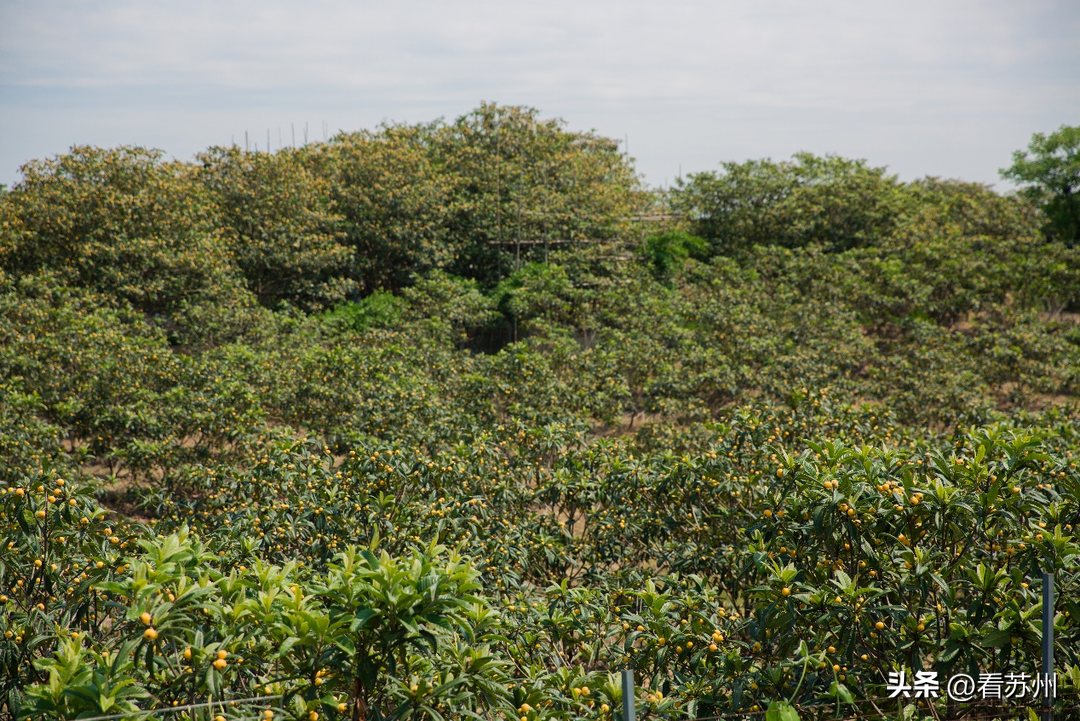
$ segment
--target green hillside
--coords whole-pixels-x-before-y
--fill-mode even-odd
[[[1066,197],[1045,183],[1022,152],[1009,173],[1030,185],[1016,195],[957,180],[904,181],[864,162],[831,156],[727,163],[662,190],[647,188],[614,140],[571,130],[529,108],[486,105],[453,122],[385,126],[271,154],[215,147],[184,163],[147,148],[82,148],[23,167],[23,180],[0,198],[0,719],[150,718],[235,719],[622,719],[620,669],[636,670],[638,718],[767,718],[789,719],[989,717],[986,705],[883,698],[889,671],[954,673],[1039,673],[1042,571],[1056,573],[1058,704],[1069,719],[1080,701],[1080,474],[1080,259]],[[1031,696],[1003,701],[1002,719],[1022,713]]]

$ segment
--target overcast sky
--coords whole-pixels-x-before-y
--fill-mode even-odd
[[[345,1],[153,0],[0,0],[0,183],[12,184],[25,161],[64,152],[73,144],[153,146],[185,160],[209,145],[243,142],[244,132],[264,150],[268,129],[273,149],[307,124],[310,139],[322,139],[324,130],[371,128],[383,120],[418,122],[463,115],[483,101],[531,105],[575,128],[626,140],[639,169],[653,186],[672,182],[677,173],[713,169],[720,161],[788,157],[797,150],[865,158],[908,179],[931,174],[999,184],[997,172],[1035,131],[1051,131],[1063,124],[1080,125],[1080,2],[932,0],[773,2],[765,0],[691,2],[555,0],[532,2]]]

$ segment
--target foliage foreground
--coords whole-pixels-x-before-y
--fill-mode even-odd
[[[1080,355],[1080,266],[1074,246],[1042,233],[1045,217],[1026,199],[951,180],[902,183],[860,162],[800,155],[789,163],[753,162],[694,177],[669,194],[644,191],[612,141],[567,131],[526,109],[486,106],[453,124],[390,128],[271,155],[213,148],[193,164],[165,163],[148,151],[85,149],[25,168],[26,180],[0,199],[0,719],[82,718],[318,719],[621,719],[620,669],[635,670],[639,719],[1016,717],[1032,699],[962,705],[944,699],[886,698],[888,672],[1039,674],[1042,571],[1055,572],[1058,705],[1069,718],[1080,692],[1080,473],[1076,396]],[[507,245],[515,221],[543,243]]]

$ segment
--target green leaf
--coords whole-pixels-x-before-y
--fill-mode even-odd
[[[1012,631],[1008,629],[994,629],[987,633],[982,640],[982,645],[987,647],[996,648],[1002,648],[1011,644]]]
[[[838,682],[833,682],[830,688],[830,694],[846,703],[854,703],[854,697],[852,693],[845,685]]]
[[[364,608],[357,612],[354,619],[350,625],[350,630],[353,631],[357,630],[365,626],[367,622],[377,613],[373,608]]]
[[[766,721],[800,721],[799,715],[795,708],[790,703],[782,701],[772,701],[766,713]]]

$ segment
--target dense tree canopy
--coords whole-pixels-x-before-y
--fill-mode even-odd
[[[314,159],[322,174],[330,183],[330,197],[343,218],[344,241],[353,254],[354,279],[366,290],[399,288],[408,284],[412,274],[448,267],[462,253],[461,240],[448,233],[452,178],[440,169],[434,157],[431,127],[388,126],[375,133],[361,132],[336,136]]]
[[[558,120],[540,118],[537,109],[487,104],[436,132],[437,155],[455,181],[449,233],[467,241],[467,251],[450,270],[491,283],[522,264],[523,259],[545,259],[552,248],[612,239],[625,224],[624,219],[649,203],[627,157],[618,151],[617,142],[590,133],[568,132]]]
[[[273,307],[285,301],[310,311],[344,301],[358,287],[352,277],[352,252],[341,240],[343,218],[336,214],[328,179],[310,169],[305,152],[286,149],[276,154],[246,153],[237,148],[218,148],[198,155],[199,177],[218,213],[232,263],[241,275],[246,286],[264,306]]]
[[[1045,196],[999,194],[984,185],[932,178],[907,183],[861,161],[801,154],[789,162],[753,161],[694,176],[668,193],[645,189],[613,140],[570,130],[529,108],[486,105],[452,122],[387,126],[272,154],[211,147],[192,163],[166,162],[156,150],[83,148],[24,167],[24,179],[0,199],[0,721],[189,713],[199,720],[621,719],[620,668],[635,670],[639,718],[797,717],[823,720],[891,713],[906,719],[1019,712],[1031,698],[968,704],[881,698],[889,670],[1034,675],[1040,655],[1039,576],[1055,572],[1059,713],[1075,715],[1080,687],[1080,424],[1080,261],[1075,244],[1052,227]]]
[[[186,306],[243,298],[233,276],[228,248],[209,201],[190,164],[163,161],[161,152],[127,147],[110,150],[76,146],[70,154],[27,164],[23,169],[24,179],[3,200],[3,234],[0,246],[0,268],[15,276],[44,273],[54,276],[57,283],[95,290],[151,315],[179,314]]]
[[[711,241],[716,252],[726,254],[738,253],[755,245],[778,245],[795,248],[816,242],[838,251],[882,242],[890,237],[903,210],[900,184],[882,168],[871,168],[863,161],[854,161],[834,156],[818,157],[808,153],[799,153],[790,161],[777,163],[769,160],[723,163],[723,172],[698,173],[678,182],[673,193],[673,206],[690,219],[696,232]]]

